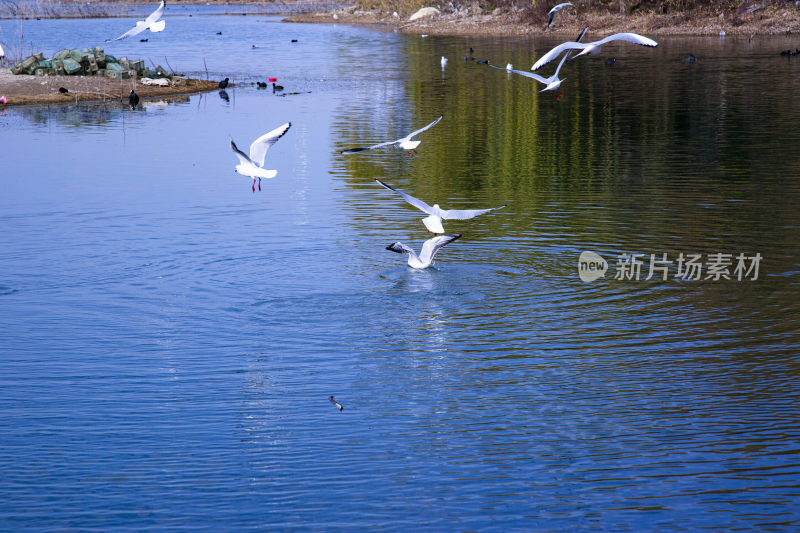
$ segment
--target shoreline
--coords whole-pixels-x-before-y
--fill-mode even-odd
[[[619,15],[602,8],[591,10],[583,9],[561,10],[552,27],[546,28],[547,16],[527,23],[525,10],[499,8],[488,12],[474,6],[460,11],[435,15],[409,22],[409,15],[395,16],[395,12],[376,10],[365,10],[353,7],[294,14],[284,19],[284,22],[374,24],[393,26],[399,33],[458,36],[483,35],[511,36],[522,35],[554,35],[572,38],[588,26],[594,34],[608,34],[622,32],[633,32],[647,35],[702,36],[719,36],[722,30],[728,36],[789,35],[800,32],[800,6],[765,6],[745,11],[723,11],[708,9],[659,14],[651,11],[637,11],[628,15]]]
[[[131,89],[135,89],[140,98],[165,97],[204,92],[218,89],[218,81],[209,81],[191,78],[187,78],[185,84],[167,86],[167,87],[144,85],[133,79],[113,80],[99,76],[51,76],[15,75],[7,68],[0,68],[0,96],[5,96],[8,101],[5,105],[0,104],[0,109],[14,106],[48,104],[73,104],[84,101],[127,100]],[[58,90],[65,87],[69,92],[63,94]]]

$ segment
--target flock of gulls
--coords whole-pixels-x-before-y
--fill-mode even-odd
[[[401,254],[408,254],[408,266],[417,269],[423,269],[431,266],[435,255],[444,246],[460,238],[462,234],[445,234],[442,220],[466,220],[502,208],[506,205],[482,209],[443,209],[437,204],[431,205],[400,190],[376,178],[378,184],[400,196],[404,200],[427,215],[422,221],[428,232],[435,235],[424,242],[419,254],[401,242],[393,242],[385,249]],[[635,33],[617,33],[598,40],[586,43],[582,42],[588,27],[575,40],[561,43],[536,60],[530,71],[535,71],[562,56],[554,73],[549,78],[532,72],[514,69],[510,63],[504,69],[490,64],[486,60],[478,62],[494,68],[531,78],[544,85],[543,91],[552,91],[559,87],[564,80],[558,76],[562,68],[574,51],[579,51],[574,57],[599,54],[602,46],[613,41],[623,41],[643,46],[656,47],[656,41]],[[248,155],[239,149],[231,137],[229,146],[240,163],[234,167],[235,172],[253,179],[252,190],[261,189],[261,180],[273,178],[277,175],[277,170],[264,168],[267,151],[290,130],[292,123],[285,123],[257,138],[250,146]],[[413,156],[421,142],[416,137],[438,124],[444,118],[440,116],[428,124],[398,139],[345,150],[341,154],[353,154],[391,146],[404,150]],[[162,0],[158,8],[143,21],[137,21],[135,26],[114,40],[118,40],[137,35],[144,31],[159,32],[165,29],[165,21],[161,20],[166,3]],[[556,13],[572,4],[567,2],[555,5],[549,12],[548,27],[552,25]],[[129,100],[132,107],[138,102],[138,98],[132,90]],[[447,57],[441,57],[441,66],[444,71],[448,62]],[[225,79],[219,85],[223,89],[229,80]],[[470,56],[464,59],[472,60],[470,48]]]
[[[387,246],[387,250],[408,255],[408,265],[418,270],[432,266],[434,257],[442,247],[460,238],[462,234],[445,234],[442,220],[466,220],[505,207],[505,205],[483,209],[443,209],[437,204],[431,205],[400,190],[376,178],[377,183],[398,195],[408,203],[427,215],[422,221],[428,232],[435,235],[424,242],[419,254],[402,242],[395,242]],[[596,41],[585,43],[581,42],[589,28],[585,28],[575,41],[563,42],[539,58],[530,69],[534,71],[562,56],[554,73],[548,78],[532,72],[517,70],[510,64],[503,68],[492,65],[487,61],[480,61],[492,67],[531,78],[545,85],[544,91],[550,91],[559,87],[564,79],[558,78],[562,67],[574,51],[579,51],[574,57],[599,54],[602,46],[613,41],[622,41],[649,47],[657,46],[656,41],[635,33],[617,33]],[[265,134],[254,141],[250,148],[250,155],[243,154],[231,138],[230,147],[241,162],[235,168],[236,173],[253,178],[252,190],[261,189],[261,178],[275,178],[277,171],[263,169],[267,149],[280,139],[288,131],[291,124],[287,123]],[[434,121],[398,139],[341,151],[342,154],[352,154],[391,146],[404,150],[413,156],[421,142],[416,137],[439,123],[443,117],[439,116]],[[549,13],[550,19],[548,26],[552,24],[554,14],[572,3],[562,3],[554,7]],[[442,70],[446,68],[448,60],[444,55],[441,59]]]

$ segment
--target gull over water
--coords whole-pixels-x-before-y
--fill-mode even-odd
[[[253,183],[252,190],[255,192],[256,179],[258,179],[258,186],[261,191],[261,178],[265,179],[274,178],[277,174],[277,170],[264,169],[263,167],[267,150],[281,138],[291,127],[291,123],[286,123],[263,135],[258,138],[250,145],[249,156],[240,150],[239,150],[232,138],[229,142],[232,150],[239,160],[239,164],[234,168],[237,173],[253,178]]]
[[[343,154],[349,154],[383,147],[396,145],[401,149],[408,151],[410,155],[412,150],[415,152],[421,141],[417,140],[413,140],[414,137],[436,125],[440,121],[442,120],[443,116],[439,116],[437,119],[422,128],[416,130],[404,137],[394,141],[390,141],[377,144],[371,146],[355,148],[342,151]]]
[[[376,181],[384,187],[400,195],[405,201],[429,215],[422,220],[428,231],[435,234],[441,234],[445,232],[442,223],[442,219],[459,220],[463,220],[470,219],[497,209],[505,208],[505,205],[497,207],[485,209],[457,210],[445,210],[440,208],[438,204],[431,206],[423,201],[418,199],[388,185],[377,178]]]
[[[118,37],[110,40],[113,41],[120,40],[129,37],[134,36],[148,29],[152,32],[160,32],[164,30],[165,26],[165,20],[158,20],[162,17],[165,7],[165,2],[162,0],[158,8],[143,21],[137,21],[134,27]]]

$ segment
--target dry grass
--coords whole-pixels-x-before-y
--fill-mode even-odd
[[[447,4],[418,0],[357,0],[358,6],[337,10],[290,17],[288,21],[303,22],[333,22],[380,23],[398,26],[401,32],[446,35],[489,34],[517,35],[547,32],[573,38],[587,25],[595,35],[624,31],[658,35],[718,35],[721,29],[730,35],[784,34],[800,32],[800,7],[791,0],[740,1],[736,0],[675,0],[655,1],[613,0],[573,0],[574,7],[566,8],[559,12],[552,27],[547,29],[547,12],[556,0],[536,0],[534,4],[527,0],[449,0]],[[436,6],[442,11],[441,15],[409,23],[408,16],[421,6]],[[395,10],[400,17],[392,16]]]
[[[121,5],[115,5],[78,2],[60,2],[56,3],[36,0],[0,0],[0,18],[11,19],[69,18],[115,17],[125,14],[128,10],[127,6]]]

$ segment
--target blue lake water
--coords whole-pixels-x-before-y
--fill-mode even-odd
[[[665,38],[655,50],[618,44],[564,67],[560,94],[539,93],[533,81],[463,60],[470,45],[477,57],[526,69],[556,38],[411,37],[376,28],[282,23],[278,17],[168,15],[166,31],[137,40],[102,43],[131,27],[125,19],[24,21],[25,40],[49,55],[61,48],[104,45],[107,52],[233,82],[226,101],[217,92],[145,102],[135,112],[118,103],[12,108],[0,116],[0,326],[0,530],[331,530],[496,531],[795,530],[800,526],[800,299],[799,128],[800,63],[777,54],[797,44],[790,38],[725,39]],[[377,178],[444,208],[508,207],[469,221],[445,221],[445,229],[464,236],[440,251],[435,268],[415,272],[385,246],[399,239],[418,250],[427,236],[419,212],[373,181]],[[244,148],[258,136],[290,120],[293,127],[266,155],[278,175],[252,193],[250,179],[235,174],[229,136]],[[684,280],[676,268],[679,255],[699,254],[706,269],[714,254],[730,254],[727,279]],[[339,150],[398,138],[441,115],[444,120],[424,134],[416,157],[392,148],[345,156]],[[586,283],[579,278],[578,259],[582,251],[596,252],[610,264],[604,278]],[[643,254],[640,279],[616,279],[621,254]],[[736,280],[736,255],[762,256],[758,271]],[[668,280],[647,279],[651,256],[669,259]],[[291,95],[281,97],[251,84],[275,76]],[[18,22],[0,21],[0,39],[17,32]]]

